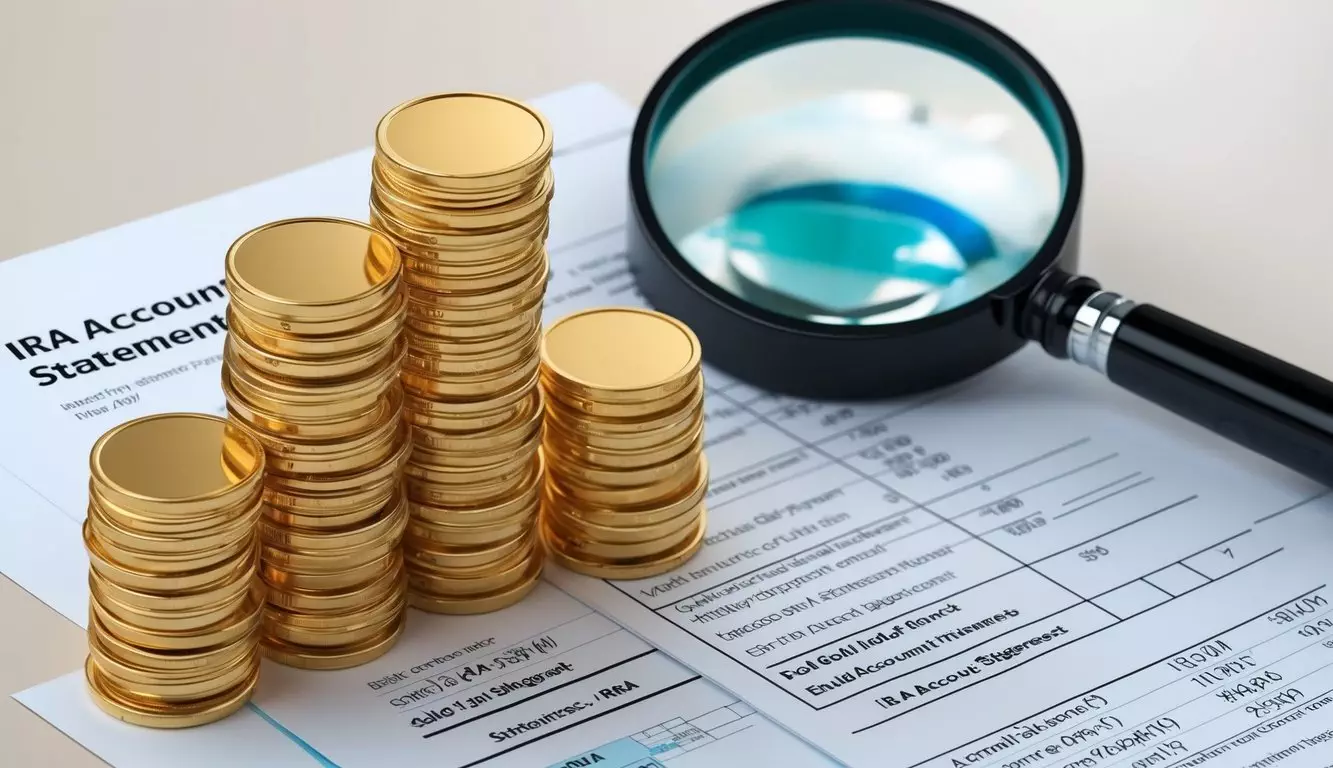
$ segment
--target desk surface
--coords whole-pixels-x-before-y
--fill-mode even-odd
[[[636,104],[674,53],[719,22],[758,3],[753,0],[559,0],[377,0],[187,3],[158,0],[49,0],[4,4],[0,28],[14,31],[0,48],[0,161],[1,259],[202,198],[366,145],[378,115],[404,98],[436,90],[488,90],[528,97],[584,80],[602,81]],[[1084,267],[1111,289],[1170,309],[1333,378],[1333,346],[1327,341],[1333,283],[1333,226],[1327,182],[1333,175],[1333,52],[1327,45],[1333,6],[1323,0],[1173,0],[1119,0],[1113,3],[1058,3],[1051,0],[955,0],[1020,39],[1055,74],[1080,120],[1089,168],[1083,231]],[[9,694],[78,667],[85,649],[83,633],[8,581],[0,579],[0,694]],[[0,704],[0,738],[7,765],[89,766],[101,763],[7,697]]]

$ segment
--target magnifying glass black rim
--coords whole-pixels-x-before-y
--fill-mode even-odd
[[[787,332],[813,336],[891,339],[947,325],[966,315],[991,311],[990,303],[1027,291],[1056,263],[1078,220],[1084,172],[1082,147],[1072,110],[1053,78],[1030,53],[1003,32],[969,14],[931,0],[782,0],[739,16],[708,33],[677,57],[653,85],[638,115],[631,138],[628,170],[632,213],[640,230],[657,254],[683,280],[717,304],[745,320],[767,324]],[[941,40],[935,35],[920,35],[920,41],[976,66],[1012,92],[1041,125],[1059,161],[1063,191],[1055,222],[1039,250],[1022,270],[988,294],[945,311],[908,322],[873,325],[830,325],[772,311],[748,302],[705,278],[685,259],[666,234],[654,210],[647,185],[647,157],[661,111],[689,71],[717,54],[737,33],[780,16],[810,11],[818,4],[818,12],[805,18],[816,23],[769,42],[766,51],[799,42],[842,36],[868,36],[876,33],[887,39],[910,40],[923,21],[952,32],[952,40]],[[894,19],[903,23],[867,28],[864,19]],[[707,81],[727,70],[730,65],[721,67]],[[763,51],[754,51],[734,63]]]

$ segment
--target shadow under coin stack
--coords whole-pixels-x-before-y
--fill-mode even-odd
[[[226,255],[226,276],[231,298],[222,377],[230,418],[249,429],[266,448],[265,514],[261,522],[262,575],[268,586],[263,642],[266,655],[282,664],[311,669],[340,669],[366,663],[391,649],[402,633],[406,610],[406,580],[400,546],[408,516],[402,491],[402,467],[409,451],[398,372],[405,349],[401,334],[406,305],[401,286],[401,257],[391,240],[363,224],[339,219],[292,219],[261,226],[238,239]]]
[[[548,272],[545,244],[552,191],[552,132],[541,114],[515,101],[483,94],[443,94],[407,102],[388,113],[377,126],[370,201],[372,223],[394,237],[403,253],[409,306],[405,335],[408,348],[402,376],[414,447],[405,471],[411,516],[404,542],[412,605],[424,611],[453,614],[490,612],[517,602],[538,583],[544,558],[536,532],[541,488],[540,441],[542,410],[537,374],[542,309]]]
[[[637,309],[603,308],[574,313],[551,325],[543,338],[541,379],[547,412],[543,449],[547,469],[542,530],[546,546],[555,562],[571,570],[604,579],[640,579],[664,573],[688,561],[700,548],[706,526],[704,498],[708,487],[708,466],[703,451],[703,383],[700,342],[686,325],[659,313]]]
[[[200,414],[163,414],[126,422],[103,435],[91,450],[90,502],[82,533],[90,560],[89,654],[85,667],[88,686],[99,707],[120,721],[159,728],[189,727],[219,720],[249,701],[260,673],[259,640],[265,587],[258,576],[257,521],[261,514],[264,452],[250,435],[219,418]]]

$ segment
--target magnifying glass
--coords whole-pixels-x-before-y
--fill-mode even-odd
[[[1324,484],[1333,485],[1333,383],[1151,305],[1137,303],[1078,273],[1078,233],[1085,161],[1072,111],[1049,73],[1019,44],[979,19],[929,0],[782,0],[736,18],[699,40],[674,61],[650,91],[633,130],[629,171],[632,215],[627,256],[645,299],[693,327],[712,366],[771,391],[823,400],[903,396],[970,377],[1035,341],[1052,356],[1093,368],[1121,386]]]

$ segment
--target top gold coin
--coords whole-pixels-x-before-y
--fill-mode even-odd
[[[136,418],[110,430],[96,441],[89,456],[94,490],[116,505],[148,515],[195,516],[230,509],[258,492],[265,465],[263,446],[244,430],[220,418],[206,414],[169,413]]]
[[[695,334],[680,321],[658,312],[634,308],[596,308],[575,313],[553,323],[544,334],[541,348],[542,364],[559,385],[582,397],[607,402],[643,402],[666,396],[687,385],[698,371],[701,361],[701,346]]]
[[[234,301],[244,309],[299,322],[314,322],[374,314],[390,301],[398,288],[402,267],[401,253],[387,236],[360,222],[333,218],[295,218],[268,223],[242,235],[228,250],[224,272]]]
[[[382,118],[376,129],[376,150],[398,172],[418,184],[467,191],[503,188],[519,184],[541,173],[551,157],[553,142],[552,130],[543,116],[534,109],[519,102],[494,95],[477,93],[448,93],[424,97],[399,105]]]

